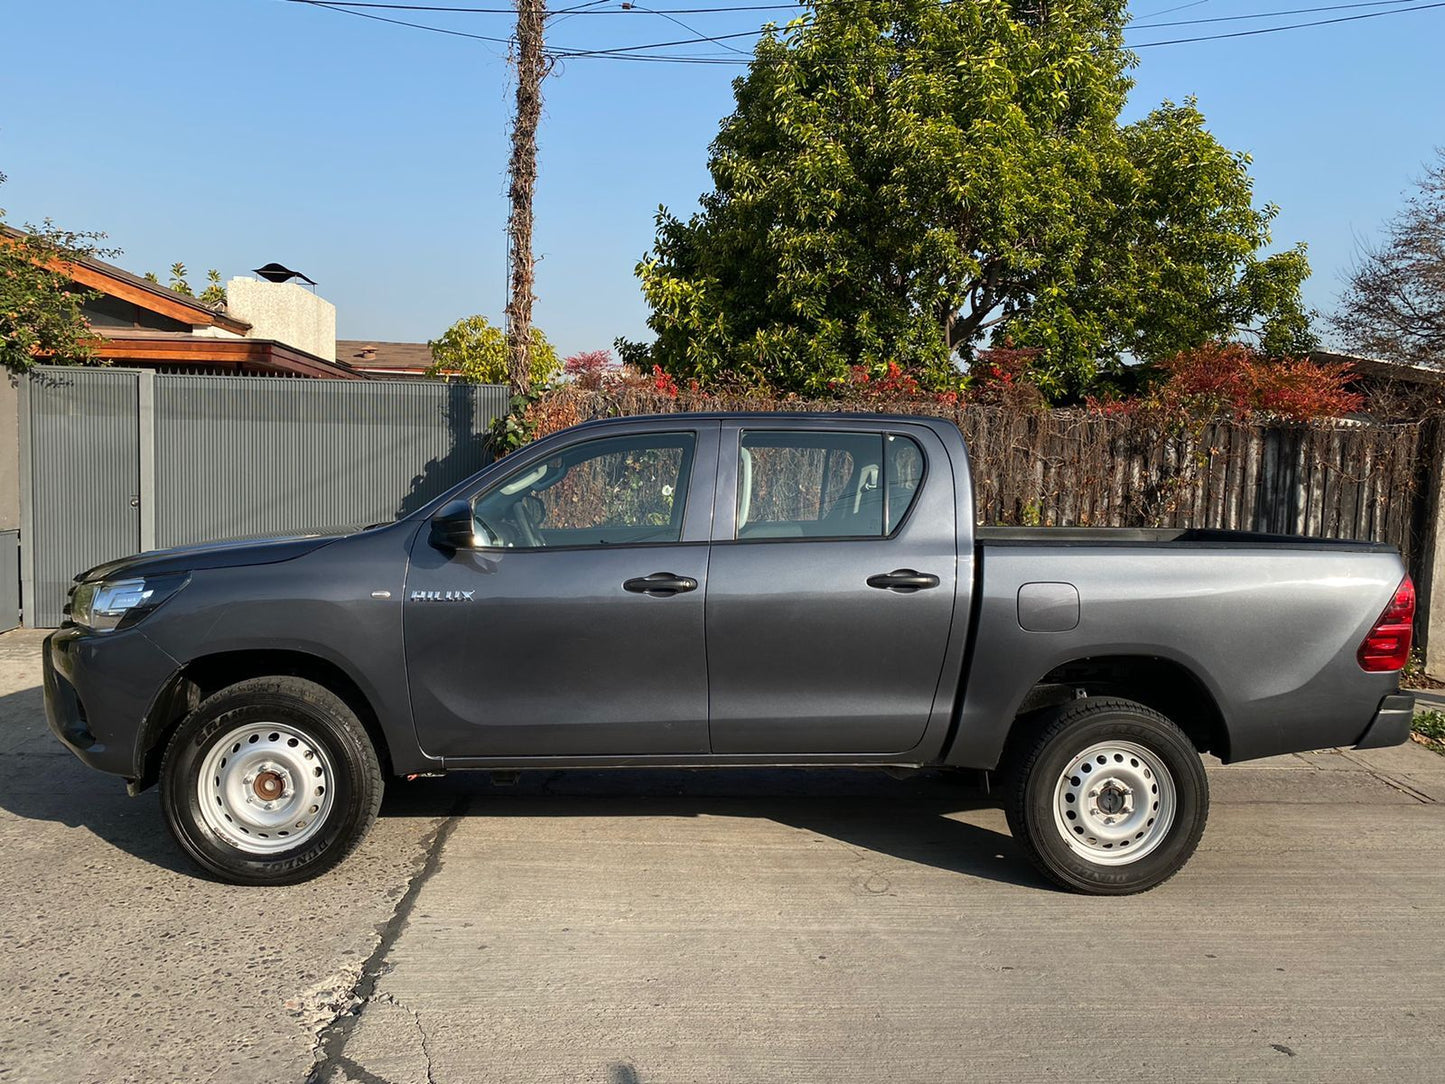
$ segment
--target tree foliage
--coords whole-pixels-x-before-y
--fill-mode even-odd
[[[59,364],[82,363],[93,356],[91,329],[82,312],[84,303],[98,295],[77,289],[64,271],[65,263],[90,256],[113,256],[115,251],[96,247],[105,234],[60,229],[48,219],[38,227],[28,224],[23,232],[0,234],[0,366],[11,373],[23,373],[38,363]],[[0,224],[6,215],[0,208]]]
[[[1398,214],[1386,224],[1384,243],[1364,249],[1331,322],[1348,347],[1360,353],[1395,362],[1445,368],[1445,148],[1441,150]]]
[[[223,306],[227,299],[225,288],[222,284],[220,272],[216,269],[207,270],[207,284],[199,294],[195,293],[188,280],[188,270],[184,262],[175,262],[170,269],[169,289],[186,297],[191,297],[205,304],[213,306]],[[144,278],[148,281],[159,285],[160,281],[155,272],[146,272]]]
[[[1247,156],[1228,151],[1211,136],[1195,103],[1165,104],[1136,124],[1120,125],[1133,56],[1122,47],[1123,0],[1065,0],[1040,6],[1027,0],[833,0],[761,39],[747,75],[734,82],[736,105],[710,149],[713,188],[687,221],[660,208],[653,251],[637,266],[657,337],[652,359],[677,376],[709,383],[722,376],[801,393],[820,393],[860,365],[881,376],[895,362],[937,391],[957,384],[956,358],[966,363],[990,339],[1037,349],[1034,378],[1055,392],[1086,385],[1098,366],[1125,352],[1151,359],[1254,328],[1270,351],[1308,345],[1308,319],[1298,295],[1308,268],[1302,248],[1262,258],[1274,207],[1254,208]]]
[[[428,341],[433,361],[427,375],[459,379],[467,382],[507,385],[508,381],[506,338],[502,330],[493,326],[484,316],[474,315],[457,320],[439,339]],[[544,386],[560,371],[561,363],[557,353],[540,330],[534,327],[532,331],[531,376],[534,391]]]

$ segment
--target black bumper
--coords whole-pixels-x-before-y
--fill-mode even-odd
[[[99,634],[76,628],[65,628],[49,635],[43,649],[43,686],[47,722],[53,734],[83,762],[96,769],[132,778],[141,774],[144,750],[139,748],[139,738],[153,703],[180,665],[137,630]]]
[[[1409,739],[1414,713],[1414,696],[1410,693],[1397,693],[1385,697],[1381,702],[1373,719],[1355,744],[1355,748],[1365,749],[1380,748],[1402,744]]]

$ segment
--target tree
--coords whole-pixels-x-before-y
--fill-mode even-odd
[[[1308,345],[1308,317],[1299,301],[1299,284],[1309,271],[1302,248],[1262,259],[1274,208],[1254,209],[1247,158],[1217,144],[1194,103],[1166,104],[1137,124],[1119,125],[1134,57],[1123,48],[1124,0],[975,0],[832,0],[761,40],[747,75],[734,82],[736,105],[710,149],[713,188],[687,222],[660,208],[654,248],[636,269],[652,311],[653,359],[676,376],[710,383],[723,375],[798,393],[821,392],[860,364],[881,375],[895,361],[936,389],[957,383],[957,367],[989,340],[1038,349],[1033,377],[1055,392],[1086,387],[1099,365],[1127,351],[1146,360],[1253,329],[1273,349]]]
[[[532,314],[535,261],[533,250],[533,207],[537,170],[537,134],[542,108],[542,83],[553,64],[544,51],[545,0],[517,0],[516,47],[517,82],[508,185],[510,209],[508,226],[510,291],[506,312],[507,375],[513,397],[527,393],[528,374],[536,370]]]
[[[1399,212],[1386,224],[1383,244],[1364,248],[1330,323],[1351,350],[1385,360],[1445,369],[1445,147],[1441,150]]]
[[[83,314],[83,305],[98,294],[77,289],[65,272],[66,263],[87,257],[116,255],[116,250],[101,249],[95,244],[106,236],[101,233],[62,230],[47,219],[42,225],[0,233],[0,366],[11,373],[23,373],[38,363],[60,364],[81,363],[93,356],[91,329]],[[0,228],[6,213],[0,208]]]
[[[455,378],[471,383],[508,384],[508,344],[503,332],[490,324],[484,316],[474,315],[456,321],[439,339],[427,342],[434,362],[428,370],[428,375]],[[560,369],[560,359],[541,331],[534,327],[531,336],[531,391],[545,385]]]
[[[207,270],[207,285],[199,295],[195,294],[187,278],[188,270],[182,261],[171,265],[169,288],[175,292],[187,297],[193,297],[205,304],[215,306],[224,306],[227,299],[225,288],[222,284],[220,272],[216,269]],[[156,273],[148,271],[143,276],[147,281],[159,285],[160,281]]]

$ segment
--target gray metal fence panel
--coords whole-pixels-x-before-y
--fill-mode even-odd
[[[413,510],[486,464],[485,435],[493,420],[507,411],[506,388],[412,381],[340,381],[157,374],[155,381],[156,546],[164,547],[204,541],[356,527],[389,520]]]
[[[20,625],[20,554],[18,530],[0,531],[0,632],[12,630]]]
[[[136,552],[139,545],[139,458],[137,380],[135,372],[98,369],[44,369],[28,383],[28,453],[29,475],[27,520],[32,535],[21,543],[31,549],[25,561],[33,576],[33,589],[24,600],[26,623],[32,627],[53,627],[60,623],[67,590],[74,575],[96,564]]]

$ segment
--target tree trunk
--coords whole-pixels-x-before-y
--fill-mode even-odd
[[[510,214],[508,232],[510,262],[510,293],[506,311],[508,379],[512,396],[525,394],[531,387],[532,335],[532,306],[534,301],[533,204],[537,171],[537,135],[542,102],[541,86],[547,72],[544,44],[545,0],[517,0],[517,79],[516,106],[509,171]]]

